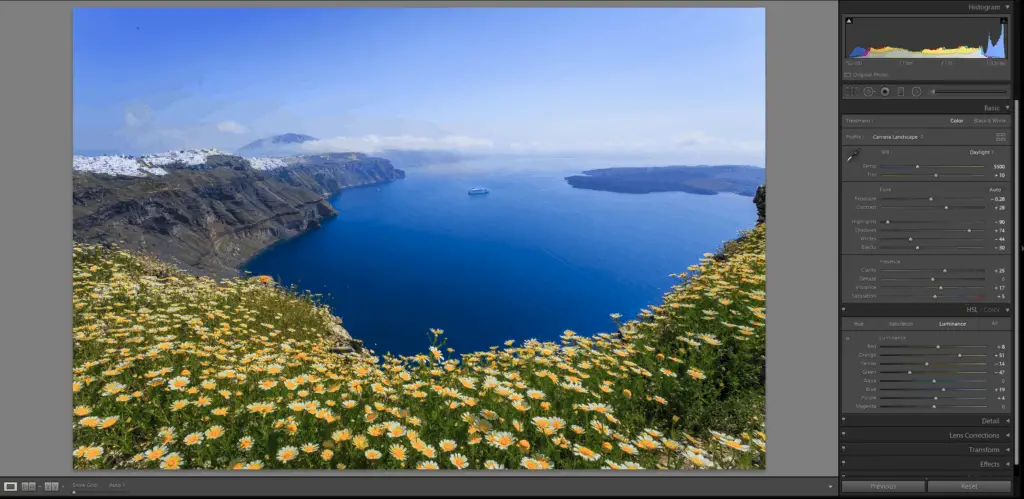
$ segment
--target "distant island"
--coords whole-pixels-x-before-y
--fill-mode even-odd
[[[753,197],[759,185],[765,183],[765,168],[745,165],[728,165],[702,166],[623,167],[588,170],[579,175],[565,177],[569,184],[575,188],[623,193],[684,192],[703,195],[714,195],[720,193],[731,193]]]

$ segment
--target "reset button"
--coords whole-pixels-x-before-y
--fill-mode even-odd
[[[932,481],[928,483],[928,492],[943,493],[1011,493],[1011,481]]]

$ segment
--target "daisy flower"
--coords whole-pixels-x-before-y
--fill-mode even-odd
[[[533,470],[538,470],[542,469],[541,463],[535,459],[527,457],[523,457],[520,462],[521,467],[526,469]]]
[[[515,437],[511,432],[499,432],[489,435],[488,442],[491,446],[502,450],[506,449],[516,443]]]
[[[392,444],[389,449],[389,453],[391,457],[399,461],[405,461],[408,456],[408,451],[404,446],[396,444]]]
[[[573,447],[573,453],[577,456],[591,462],[599,460],[601,458],[601,454],[598,453],[587,447],[576,444]]]
[[[463,455],[459,453],[454,453],[449,456],[449,460],[453,466],[454,466],[458,469],[464,469],[468,467],[469,463],[468,459]]]
[[[648,450],[654,450],[660,448],[661,444],[657,441],[651,436],[647,434],[643,434],[637,438],[634,442],[637,447],[641,449]]]
[[[82,457],[88,461],[92,461],[97,459],[101,457],[104,453],[104,448],[99,446],[92,446],[86,448],[83,452]]]
[[[179,453],[171,453],[166,456],[161,460],[160,467],[161,469],[170,470],[175,470],[180,469],[183,460]]]
[[[225,431],[224,426],[216,425],[211,427],[205,431],[205,437],[208,439],[215,439],[219,438],[224,435]]]
[[[204,438],[203,433],[195,432],[185,436],[183,440],[183,443],[188,446],[192,446],[197,445],[203,442]]]
[[[179,376],[169,380],[167,384],[169,389],[173,391],[182,391],[186,389],[190,383],[190,381],[187,377]]]
[[[280,449],[277,453],[276,457],[279,462],[286,463],[296,458],[300,454],[297,448],[293,446],[287,446]]]

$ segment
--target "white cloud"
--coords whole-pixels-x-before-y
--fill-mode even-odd
[[[406,135],[394,136],[382,136],[370,134],[361,136],[353,137],[344,136],[301,143],[300,148],[307,152],[354,152],[371,153],[389,150],[403,150],[484,151],[493,149],[494,143],[488,139],[456,135],[452,135],[435,138],[422,137]]]
[[[764,164],[765,140],[754,130],[736,130],[717,122],[700,129],[679,126],[682,119],[660,119],[638,116],[618,120],[580,119],[571,124],[531,120],[496,119],[493,123],[464,122],[444,124],[406,118],[355,114],[301,116],[277,107],[261,112],[234,109],[213,119],[191,122],[162,118],[166,110],[155,111],[140,101],[121,108],[124,126],[114,134],[130,150],[144,152],[158,152],[171,149],[214,147],[228,150],[236,148],[253,139],[287,132],[306,133],[323,139],[287,146],[296,153],[359,152],[371,154],[389,151],[437,151],[464,154],[467,158],[494,155],[527,157],[598,158],[633,163],[645,158],[661,164],[721,164],[725,163]]]
[[[140,124],[140,120],[136,117],[134,113],[130,111],[126,111],[124,119],[127,125],[131,127],[135,127]]]
[[[679,154],[681,160],[693,155],[707,154],[724,155],[733,154],[745,157],[764,154],[764,142],[757,140],[741,140],[713,136],[701,130],[690,130],[659,137],[646,137],[634,139],[626,139],[575,141],[548,141],[526,140],[504,142],[486,138],[457,135],[449,135],[438,137],[425,137],[409,135],[380,135],[342,136],[303,143],[298,147],[303,151],[312,153],[327,152],[355,152],[372,153],[389,150],[432,150],[481,153],[543,154],[589,155],[600,154],[628,155],[633,154]]]
[[[673,145],[678,148],[683,149],[695,149],[710,152],[719,152],[734,151],[744,153],[760,153],[764,152],[764,140],[739,140],[721,137],[711,136],[700,130],[695,131],[686,131],[676,135]]]
[[[138,128],[147,125],[152,121],[153,115],[152,109],[147,105],[139,103],[133,103],[125,107],[123,118],[126,126],[130,128]]]
[[[237,134],[243,134],[248,133],[249,130],[243,125],[234,121],[229,120],[218,123],[216,126],[219,131],[228,133]]]
[[[621,138],[599,141],[543,142],[539,141],[511,142],[508,146],[510,152],[525,154],[602,154],[670,154],[674,153],[684,156],[694,154],[721,154],[732,153],[746,156],[764,153],[764,142],[757,140],[742,140],[713,136],[701,130],[689,130],[658,137],[646,137],[629,139]]]
[[[210,123],[181,126],[160,126],[154,123],[134,122],[127,118],[130,113],[126,112],[126,122],[127,126],[116,132],[116,136],[121,139],[128,150],[144,153],[157,153],[169,150],[186,149],[194,149],[216,147],[225,149],[239,145],[237,142],[246,140],[242,135],[249,131],[243,127],[224,126],[233,122]]]

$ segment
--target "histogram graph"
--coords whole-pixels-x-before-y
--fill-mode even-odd
[[[863,17],[859,18],[847,18],[845,24],[845,57],[851,59],[876,58],[905,59],[1006,59],[1007,18],[992,17],[974,18],[881,18]]]

